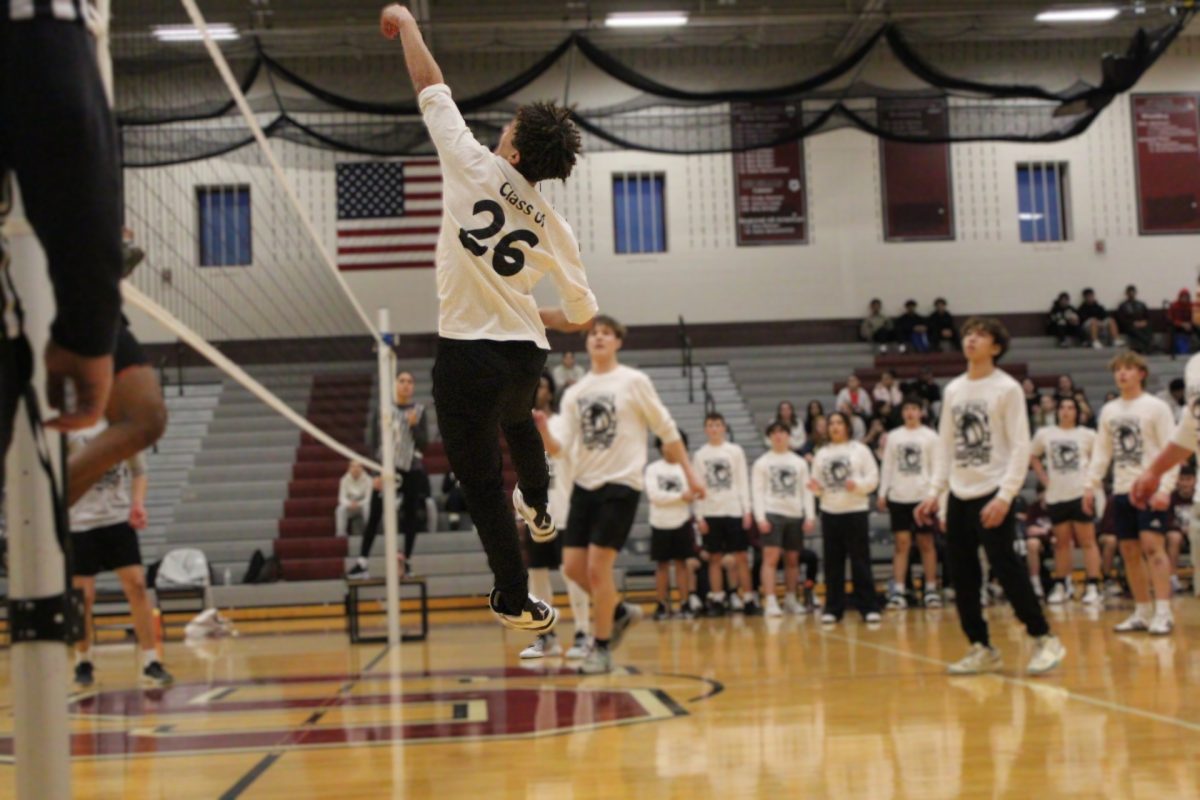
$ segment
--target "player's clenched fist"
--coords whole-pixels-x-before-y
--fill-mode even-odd
[[[381,12],[380,23],[381,32],[387,39],[394,39],[398,37],[401,29],[404,24],[415,21],[411,11],[406,7],[399,4],[392,4],[385,7]]]

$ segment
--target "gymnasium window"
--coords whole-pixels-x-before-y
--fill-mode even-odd
[[[1068,167],[1067,162],[1032,162],[1017,164],[1018,215],[1021,242],[1054,242],[1070,240],[1069,222]]]
[[[200,267],[248,266],[252,264],[250,187],[246,185],[226,185],[222,186],[196,186],[199,223],[199,247]]]
[[[659,253],[667,251],[665,232],[665,173],[645,173],[617,173],[613,175],[614,220],[615,249],[617,254]]]

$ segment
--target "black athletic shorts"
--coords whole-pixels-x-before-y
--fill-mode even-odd
[[[74,559],[74,575],[84,577],[93,577],[101,572],[112,571],[131,566],[140,566],[142,562],[137,534],[127,521],[115,525],[94,529],[83,532],[72,533],[72,543]]]
[[[1132,505],[1128,494],[1120,494],[1113,497],[1115,529],[1119,540],[1139,540],[1141,531],[1146,531],[1165,535],[1168,527],[1168,511],[1155,511],[1148,509],[1139,509]]]
[[[889,512],[891,529],[893,533],[898,532],[904,532],[926,534],[934,533],[933,527],[918,524],[915,517],[915,510],[919,503],[899,503],[888,500],[887,504]]]
[[[620,552],[627,540],[635,519],[640,498],[640,492],[630,487],[618,484],[606,484],[594,490],[587,490],[577,485],[573,488],[567,528],[562,546],[584,548],[593,545],[609,548]]]
[[[742,519],[738,517],[707,517],[706,522],[710,532],[703,537],[703,549],[710,553],[731,553],[746,552],[749,548],[748,534],[742,526]]]
[[[682,561],[694,557],[694,530],[691,520],[678,528],[670,529],[651,528],[650,558],[654,562]]]
[[[1094,521],[1093,517],[1084,511],[1082,498],[1074,500],[1047,505],[1047,511],[1052,524],[1057,525],[1071,522],[1090,523]]]
[[[139,343],[129,329],[127,321],[123,317],[119,328],[113,355],[114,359],[114,375],[118,376],[125,370],[132,367],[144,366],[149,364],[149,359]]]
[[[768,513],[767,520],[771,526],[771,531],[761,537],[761,546],[766,547],[779,547],[788,552],[801,552],[804,548],[804,519]]]

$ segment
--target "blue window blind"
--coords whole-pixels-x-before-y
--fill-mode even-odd
[[[1069,240],[1066,185],[1067,181],[1067,164],[1062,162],[1035,162],[1017,164],[1018,216],[1021,242],[1053,242]]]
[[[613,175],[614,221],[615,250],[619,254],[654,253],[666,252],[665,219],[665,175],[661,173],[619,173]]]
[[[231,186],[201,186],[196,188],[199,220],[199,247],[200,267],[249,266],[252,262],[252,251],[250,187],[243,185]]]

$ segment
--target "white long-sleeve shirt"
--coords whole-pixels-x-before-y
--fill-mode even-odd
[[[835,400],[835,404],[837,408],[841,408],[843,404],[848,405],[855,413],[870,414],[873,406],[870,392],[861,386],[856,393],[852,393],[848,387],[844,387],[838,394]]]
[[[467,340],[533,341],[546,350],[550,349],[532,289],[544,277],[550,277],[560,294],[565,315],[573,323],[587,322],[599,308],[588,284],[577,241],[568,224],[510,163],[481,145],[470,132],[446,85],[437,83],[420,92],[418,103],[441,164],[443,216],[435,254],[439,307],[439,336]]]
[[[1089,485],[1098,492],[1110,463],[1113,467],[1113,491],[1115,495],[1128,494],[1134,482],[1172,439],[1176,427],[1169,407],[1164,401],[1147,393],[1143,393],[1133,400],[1115,399],[1106,404],[1101,411],[1089,475]],[[1178,467],[1163,476],[1159,490],[1169,494],[1174,489],[1178,475]]]
[[[989,376],[974,381],[964,374],[952,381],[945,389],[939,429],[939,449],[934,480],[927,496],[936,497],[947,488],[956,497],[962,500],[978,499],[996,491],[997,497],[1010,503],[1022,487],[1028,471],[1031,446],[1027,408],[1021,386],[1005,372],[995,369]]]
[[[1186,386],[1186,396],[1185,405],[1172,439],[1174,443],[1192,452],[1196,452],[1200,447],[1197,440],[1197,432],[1200,421],[1200,354],[1192,356],[1186,364],[1184,378]]]
[[[1039,429],[1032,442],[1031,456],[1044,459],[1048,482],[1045,494],[1045,503],[1049,505],[1073,501],[1082,497],[1087,487],[1090,464],[1097,432],[1080,425],[1067,430],[1056,425]]]
[[[128,522],[132,507],[132,479],[144,475],[146,467],[145,457],[141,452],[134,456],[111,467],[69,508],[69,528],[72,533],[80,533]],[[68,452],[75,453],[82,449],[108,427],[107,421],[102,420],[93,427],[68,433]]]
[[[793,518],[815,519],[815,498],[807,486],[810,474],[806,461],[792,452],[777,453],[769,450],[754,463],[751,473],[752,500],[755,518],[760,523],[766,522],[768,513]]]
[[[696,502],[696,513],[703,517],[741,517],[752,512],[748,471],[744,450],[738,445],[727,441],[719,445],[705,444],[693,455],[693,466],[698,476],[705,482],[706,497]]]
[[[869,495],[875,490],[879,482],[879,470],[874,456],[866,445],[856,441],[849,441],[838,444],[830,444],[820,450],[814,460],[812,473],[820,487],[821,512],[832,514],[841,514],[869,511]],[[848,490],[844,484],[851,479],[855,485],[853,490]]]
[[[372,491],[372,478],[364,471],[356,480],[348,471],[340,480],[339,486],[338,505],[347,506],[354,502],[362,506],[369,497]]]
[[[555,457],[548,456],[548,465],[551,479],[548,498],[548,511],[560,526],[565,526],[569,517],[570,497],[573,486],[573,462],[568,451],[563,449]],[[560,443],[567,435],[567,424],[561,413],[550,416],[548,422],[551,435]]]
[[[914,429],[899,427],[888,433],[882,463],[879,494],[892,502],[906,504],[918,503],[926,498],[933,479],[938,448],[938,435],[929,427],[921,425]]]
[[[676,426],[647,374],[619,364],[613,370],[603,373],[590,372],[566,391],[560,404],[563,421],[562,435],[555,437],[571,459],[574,484],[590,491],[607,484],[619,484],[641,491],[644,485],[648,433],[652,432],[667,444],[681,439]]]
[[[687,523],[692,517],[690,502],[682,499],[688,488],[686,475],[681,465],[668,463],[665,459],[659,459],[650,464],[646,469],[645,480],[645,491],[650,502],[649,523],[654,528],[664,530],[676,529]]]

